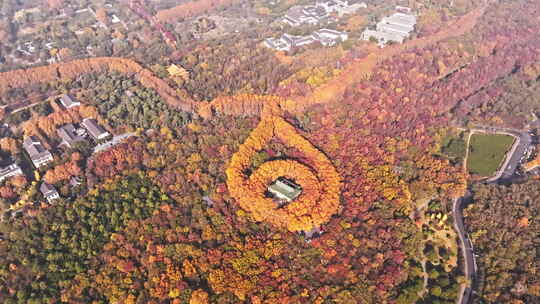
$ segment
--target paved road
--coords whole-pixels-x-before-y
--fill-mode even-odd
[[[520,141],[513,154],[509,157],[509,161],[504,170],[500,178],[501,179],[506,179],[510,178],[515,175],[516,170],[520,164],[523,156],[524,156],[531,145],[532,141],[532,138],[529,133],[525,132],[514,134],[519,137]]]
[[[464,203],[469,203],[472,198],[471,194],[468,190],[464,196],[454,200],[453,209],[454,227],[458,234],[464,263],[464,273],[468,283],[466,286],[462,286],[457,302],[459,304],[466,304],[470,303],[473,291],[472,286],[476,277],[477,267],[474,253],[474,249],[465,229],[463,219],[463,214],[462,212]],[[489,179],[488,182],[492,183],[496,183],[502,180],[509,179],[513,177],[524,156],[532,143],[532,137],[527,131],[508,128],[501,128],[485,126],[478,126],[471,130],[472,132],[502,133],[510,135],[515,137],[517,141],[509,152],[502,167],[497,173],[494,178]]]
[[[463,211],[463,203],[471,199],[471,194],[467,191],[465,195],[454,200],[453,209],[454,228],[458,232],[464,265],[464,273],[468,283],[464,286],[462,288],[457,301],[458,304],[466,304],[470,302],[472,291],[471,287],[476,275],[476,263],[472,243],[468,237],[464,226],[462,209]]]

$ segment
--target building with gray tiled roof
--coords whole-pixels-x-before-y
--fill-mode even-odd
[[[61,139],[61,145],[64,145],[70,148],[72,148],[75,144],[84,140],[84,134],[79,130],[75,128],[73,124],[67,124],[57,129],[57,133],[58,135]]]
[[[106,138],[111,134],[108,132],[102,127],[97,123],[97,121],[91,118],[86,118],[82,121],[81,125],[87,130],[91,137],[95,139],[96,140],[101,140]]]
[[[51,202],[57,199],[61,197],[60,196],[55,187],[49,184],[44,182],[45,183],[42,183],[40,187],[40,191],[44,197],[45,198],[46,198],[49,203],[53,203]]]
[[[12,164],[2,168],[0,168],[0,182],[10,177],[18,175],[22,175],[23,173],[21,169],[17,164],[14,163]]]
[[[29,156],[32,162],[36,168],[38,168],[45,165],[53,160],[52,154],[47,150],[43,146],[39,140],[36,136],[28,136],[23,142],[23,147]]]
[[[302,190],[300,186],[288,179],[284,178],[279,178],[274,182],[268,186],[267,190],[272,194],[279,200],[286,202],[290,202],[297,198],[301,194]]]
[[[67,109],[77,106],[80,106],[80,102],[75,100],[70,96],[66,94],[64,94],[60,96],[59,100],[63,107]]]

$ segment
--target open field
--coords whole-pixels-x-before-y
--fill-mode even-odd
[[[484,176],[490,176],[495,173],[503,161],[507,151],[510,149],[514,141],[512,136],[501,134],[473,134],[470,141],[469,154],[467,161],[467,166],[469,173]]]

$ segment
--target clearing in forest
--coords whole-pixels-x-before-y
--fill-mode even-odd
[[[470,140],[469,154],[467,160],[467,166],[469,173],[484,176],[493,176],[503,161],[506,154],[511,147],[514,141],[512,136],[501,134],[473,134]]]

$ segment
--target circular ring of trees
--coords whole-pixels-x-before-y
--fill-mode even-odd
[[[333,214],[337,213],[339,208],[341,183],[340,177],[335,168],[327,157],[307,140],[297,133],[294,127],[278,116],[270,115],[265,116],[233,156],[226,172],[229,192],[238,202],[241,208],[245,210],[257,221],[265,221],[279,227],[284,227],[291,231],[307,231],[328,221]],[[254,170],[250,175],[246,174],[250,169],[253,156],[265,146],[274,136],[286,145],[300,150],[311,163],[309,166],[292,159],[267,161]],[[284,177],[293,180],[302,187],[302,192],[298,198],[288,204],[281,207],[271,198],[265,196],[267,186],[279,177]]]

